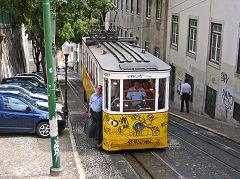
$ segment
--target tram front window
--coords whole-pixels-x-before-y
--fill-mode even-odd
[[[108,109],[108,79],[105,79],[105,91],[104,89],[105,93],[105,104],[104,104],[106,109]]]
[[[111,80],[111,110],[114,111],[120,111],[120,80]]]
[[[145,79],[143,80],[123,80],[123,98],[124,96],[123,103],[123,111],[125,112],[144,111],[153,111],[155,108],[155,79]]]
[[[158,109],[162,109],[165,108],[165,97],[166,83],[166,79],[159,79],[159,83],[158,98]]]

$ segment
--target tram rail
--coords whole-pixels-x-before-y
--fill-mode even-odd
[[[151,150],[145,151],[139,151],[131,150],[133,151],[129,151],[119,152],[119,153],[124,159],[128,164],[131,169],[137,178],[144,178],[148,179],[157,178],[161,175],[164,179],[163,175],[166,175],[165,179],[166,178],[185,178],[180,174],[157,154],[157,153]],[[68,86],[73,92],[76,97],[80,99],[82,105],[87,111],[87,104],[82,102],[83,100],[83,90],[79,85],[77,82],[68,80]],[[146,156],[149,163],[146,162]],[[161,170],[159,170],[160,168],[161,166]],[[157,170],[153,170],[156,169],[157,167]]]
[[[207,156],[218,163],[219,165],[224,166],[235,173],[234,176],[240,176],[240,167],[238,166],[240,157],[240,152],[238,144],[237,147],[224,144],[224,143],[219,140],[215,140],[211,138],[207,135],[202,134],[199,128],[193,130],[177,122],[170,119],[169,122],[169,132],[170,136],[176,138],[183,143],[184,146],[191,146],[186,149],[198,151],[199,154],[203,156]],[[115,154],[119,157],[124,159],[136,178],[156,178],[164,175],[164,174],[169,176],[164,178],[184,178],[184,176],[179,173],[177,166],[172,166],[166,158],[162,157],[162,153],[159,149],[155,150],[150,149],[148,150],[134,150],[117,152],[113,152],[113,156]],[[81,105],[87,110],[87,103],[83,103],[83,90],[80,85],[79,81],[75,81],[70,79],[68,82],[68,87],[72,90],[75,97],[81,101]],[[163,171],[166,173],[159,173]]]
[[[169,120],[169,125],[171,126],[171,130],[169,130],[169,134],[179,139],[185,143],[191,146],[207,155],[212,158],[235,171],[239,174],[240,174],[240,168],[239,164],[240,160],[240,151],[236,150],[208,137],[198,132],[194,131],[189,128],[171,120]],[[198,142],[199,140],[203,142],[207,145],[206,146],[202,145]],[[193,140],[188,136],[191,136],[195,139]]]

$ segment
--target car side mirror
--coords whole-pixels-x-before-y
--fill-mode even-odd
[[[26,110],[27,112],[31,112],[32,111],[30,107],[28,106],[27,105]]]

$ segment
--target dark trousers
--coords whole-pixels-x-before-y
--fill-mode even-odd
[[[94,121],[94,123],[95,121],[97,125],[96,130],[96,139],[99,145],[102,141],[102,111],[100,112],[96,112],[92,111],[92,117]]]
[[[189,114],[189,101],[190,97],[189,93],[183,93],[181,97],[181,111],[185,110],[184,109],[184,103],[185,101],[187,111]]]

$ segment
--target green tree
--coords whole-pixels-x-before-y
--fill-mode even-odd
[[[67,40],[77,43],[79,43],[83,36],[88,36],[92,25],[103,24],[104,20],[105,20],[106,12],[114,7],[113,3],[112,3],[107,0],[51,0],[51,9],[53,18],[56,22],[56,37],[55,41],[57,47],[61,47],[62,43]],[[34,60],[38,70],[40,62],[45,75],[45,59],[44,38],[42,10],[42,1],[36,0],[14,0],[10,1],[6,0],[0,0],[1,9],[8,11],[12,16],[14,22],[13,26],[16,25],[24,24],[26,29],[26,33],[28,34],[29,40],[32,40],[34,49]]]
[[[29,40],[32,40],[34,50],[33,51],[33,58],[38,70],[39,70],[39,65],[42,64],[42,67],[45,73],[45,66],[44,55],[42,54],[45,54],[44,49],[44,39],[42,11],[42,6],[41,1],[27,0],[20,0],[22,1],[14,0],[10,1],[0,0],[1,8],[9,12],[10,13],[12,18],[13,18],[13,22],[12,26],[18,26],[22,24],[24,24],[25,28],[26,28],[26,32],[28,35]],[[41,57],[41,59],[38,58]]]

